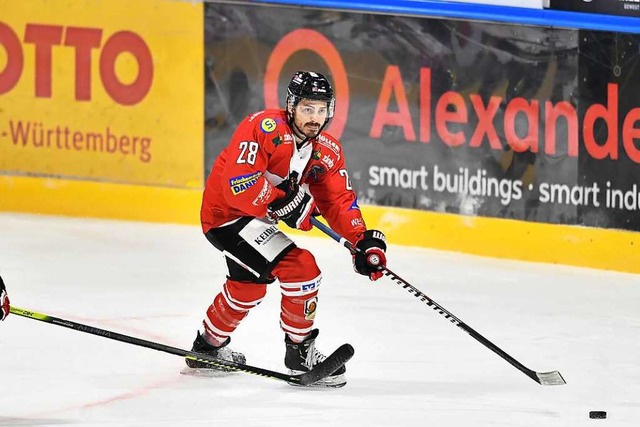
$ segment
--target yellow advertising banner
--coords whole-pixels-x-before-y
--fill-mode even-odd
[[[0,161],[0,173],[7,174],[64,177],[86,180],[190,188],[201,187],[203,180],[203,23],[201,3],[160,0],[0,0]]]

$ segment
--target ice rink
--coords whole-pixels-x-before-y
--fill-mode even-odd
[[[353,272],[347,251],[329,238],[294,235],[295,241],[315,254],[324,275],[316,324],[320,331],[318,346],[326,355],[345,341],[354,345],[355,355],[347,366],[348,385],[341,389],[303,389],[265,378],[237,373],[222,379],[181,376],[182,358],[13,315],[0,324],[0,425],[23,426],[344,426],[613,426],[640,426],[640,275],[493,259],[391,245],[388,251],[389,267],[523,364],[536,371],[560,370],[568,385],[543,387],[537,384],[389,279],[373,283]],[[206,240],[198,227],[11,214],[0,214],[0,269],[14,306],[189,350],[205,310],[222,285],[225,271],[221,256]],[[284,343],[278,322],[280,296],[277,283],[233,335],[232,347],[245,353],[249,364],[283,371]],[[607,410],[606,420],[589,420],[589,410]]]

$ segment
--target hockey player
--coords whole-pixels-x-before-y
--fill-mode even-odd
[[[10,303],[9,298],[7,294],[5,285],[1,276],[0,277],[0,320],[4,320],[8,316],[10,312]]]
[[[285,365],[293,375],[307,371],[326,358],[314,347],[319,330],[313,328],[322,276],[313,256],[308,250],[297,247],[275,224],[278,219],[290,227],[306,231],[311,230],[310,215],[321,214],[331,227],[363,251],[352,256],[355,271],[377,281],[382,275],[377,266],[370,265],[367,260],[370,255],[377,255],[382,266],[386,265],[384,233],[367,229],[348,178],[343,151],[339,141],[322,131],[334,114],[335,99],[332,87],[324,76],[316,72],[300,71],[295,73],[288,86],[285,109],[260,111],[245,118],[238,126],[229,144],[216,159],[205,186],[201,210],[201,220],[204,233],[209,242],[224,254],[228,270],[227,281],[206,312],[202,332],[198,332],[192,350],[245,364],[245,356],[229,349],[230,336],[250,310],[261,302],[269,285],[278,280],[281,293],[280,325],[285,334]],[[344,366],[318,385],[337,387],[343,386],[346,382]],[[185,360],[189,368],[206,369],[212,367],[202,362]]]

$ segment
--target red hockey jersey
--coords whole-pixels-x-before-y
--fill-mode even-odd
[[[277,199],[284,196],[284,192],[275,187],[295,171],[299,184],[308,189],[322,215],[333,229],[351,242],[355,242],[366,229],[354,192],[350,184],[340,143],[324,131],[316,138],[310,140],[302,147],[298,148],[294,141],[293,131],[289,127],[285,110],[264,110],[247,117],[238,126],[229,144],[216,159],[206,183],[201,210],[201,221],[204,232],[231,222],[243,216],[262,217],[267,216],[267,205]]]

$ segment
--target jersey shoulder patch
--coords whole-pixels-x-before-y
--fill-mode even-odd
[[[264,110],[254,114],[249,117],[249,123],[253,126],[255,138],[265,142],[272,142],[274,149],[282,144],[289,145],[293,143],[294,139],[286,120],[286,116],[283,110]]]
[[[276,120],[270,117],[267,117],[262,119],[259,123],[259,128],[263,133],[267,134],[271,133],[275,131],[277,127],[277,123]]]
[[[249,116],[248,117],[248,121],[260,131],[266,134],[274,132],[281,125],[287,126],[284,110],[279,110],[271,109],[269,110],[265,110],[259,111]]]
[[[316,138],[317,142],[322,146],[326,147],[336,155],[339,160],[341,157],[341,147],[339,142],[334,138],[327,134],[323,132]]]

